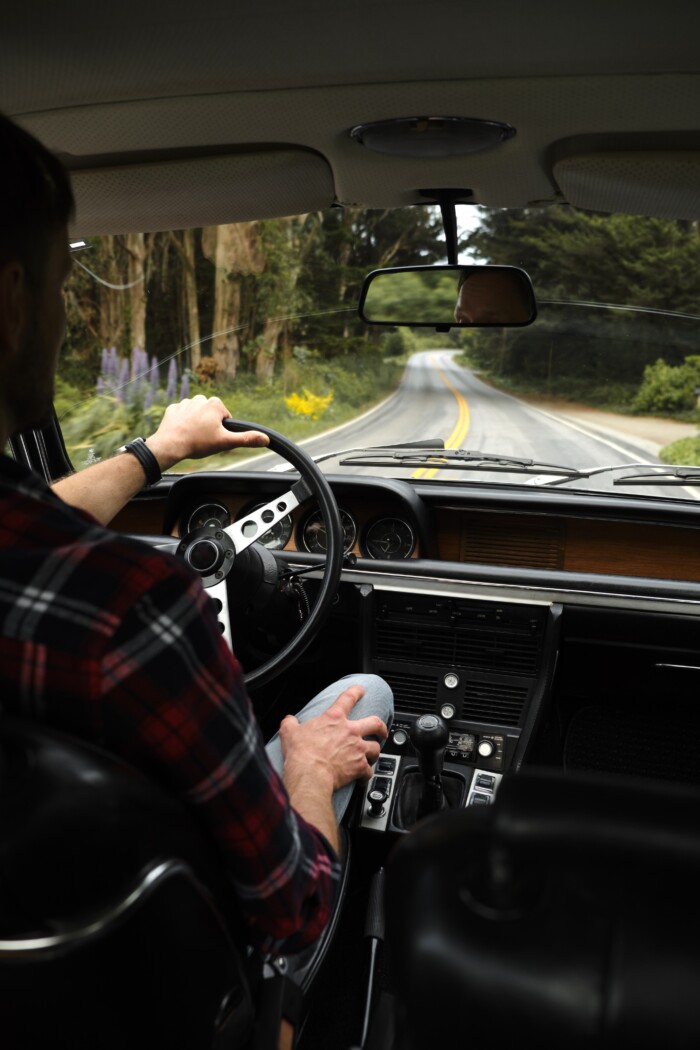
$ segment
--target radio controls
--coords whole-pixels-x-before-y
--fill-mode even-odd
[[[487,758],[494,754],[495,748],[495,742],[492,740],[486,738],[479,741],[477,748],[478,754],[482,757]]]
[[[444,719],[449,719],[453,718],[456,712],[455,707],[451,704],[442,704],[441,710],[441,714]]]
[[[443,681],[446,688],[451,689],[455,689],[459,684],[460,679],[458,675],[452,672],[445,674]]]

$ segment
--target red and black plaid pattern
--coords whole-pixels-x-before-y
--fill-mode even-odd
[[[268,761],[238,664],[220,635],[213,606],[198,577],[175,558],[102,528],[92,518],[62,503],[39,478],[5,456],[0,456],[0,701],[5,711],[26,714],[108,748],[190,803],[219,846],[250,928],[251,941],[266,952],[295,952],[315,940],[327,921],[339,874],[339,861],[326,839],[291,808],[285,788]]]

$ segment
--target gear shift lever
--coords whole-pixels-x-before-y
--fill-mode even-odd
[[[445,749],[448,739],[448,728],[442,718],[433,714],[424,714],[415,721],[409,732],[410,740],[417,752],[420,770],[424,781],[417,811],[417,818],[441,809],[444,804],[442,773]]]
[[[448,739],[448,731],[446,723],[439,716],[432,714],[424,714],[415,721],[409,732],[411,742],[418,753],[419,766],[423,775],[426,780],[434,780],[440,778],[443,766],[445,749]]]

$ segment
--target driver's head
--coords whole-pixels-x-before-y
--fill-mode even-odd
[[[457,302],[455,308],[455,320],[460,323],[475,324],[496,324],[523,323],[527,321],[530,315],[530,307],[520,274],[507,269],[465,269],[460,276]]]
[[[11,433],[45,421],[51,408],[55,367],[65,325],[62,287],[70,267],[68,244],[68,224],[74,213],[74,199],[68,176],[60,162],[34,137],[4,116],[0,115],[0,316],[0,438],[5,439]]]

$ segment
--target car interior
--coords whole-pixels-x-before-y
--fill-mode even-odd
[[[442,444],[343,447],[346,471],[259,420],[231,420],[230,427],[268,432],[276,464],[170,473],[130,501],[113,528],[189,562],[219,609],[221,633],[244,664],[248,691],[265,735],[328,681],[360,670],[383,675],[394,693],[395,718],[371,780],[357,788],[342,830],[348,864],[333,920],[311,959],[255,959],[210,850],[180,806],[117,759],[49,728],[0,715],[0,1014],[8,1048],[149,1046],[201,1050],[274,1050],[283,1016],[294,1024],[296,1050],[408,1050],[536,1040],[541,1047],[696,1047],[700,1039],[698,871],[700,864],[700,511],[692,477],[678,476],[676,488],[601,491],[562,484],[563,468],[521,458],[522,477],[484,484],[468,467],[506,471],[513,461]],[[542,309],[524,250],[519,267],[483,266],[485,278],[505,282],[519,304],[479,320],[437,302],[445,270],[468,288],[479,268],[460,259],[457,222],[464,210],[569,207],[589,212],[677,219],[700,236],[700,8],[689,2],[529,6],[501,0],[479,7],[449,0],[423,5],[384,0],[185,4],[126,0],[113,9],[76,0],[50,6],[29,0],[3,16],[1,110],[55,151],[69,170],[78,206],[70,238],[207,227],[356,207],[381,210],[433,207],[442,219],[446,253],[440,267],[371,267],[356,302],[365,325],[450,330],[457,325],[525,329]],[[13,437],[10,454],[52,481],[72,469],[58,416],[49,426]],[[387,289],[419,279],[429,308],[389,310]],[[293,605],[293,627],[269,628],[281,591]],[[271,547],[258,541],[278,526],[282,539]]]

